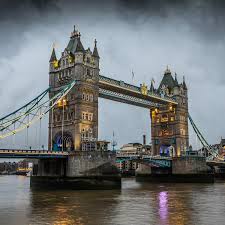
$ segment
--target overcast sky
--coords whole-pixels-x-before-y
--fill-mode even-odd
[[[168,64],[172,73],[177,72],[179,81],[185,76],[189,91],[189,111],[197,125],[211,144],[220,142],[221,136],[225,137],[224,118],[225,104],[224,100],[225,92],[225,28],[224,24],[225,18],[225,1],[221,0],[185,0],[131,1],[120,0],[114,1],[83,1],[41,0],[37,1],[21,0],[15,0],[11,1],[1,0],[0,9],[0,79],[1,86],[0,93],[0,112],[1,116],[15,109],[34,97],[48,86],[48,64],[53,42],[55,42],[57,55],[59,57],[69,41],[70,34],[75,24],[81,33],[81,39],[85,48],[93,48],[95,37],[98,42],[101,74],[131,83],[133,70],[135,75],[134,84],[138,85],[143,82],[150,84],[151,79],[155,78],[157,87]],[[142,141],[142,134],[146,133],[150,143],[150,119],[149,110],[101,99],[99,99],[99,133],[101,139],[112,140],[113,129],[119,145],[129,142]],[[47,144],[47,122],[43,126],[43,144]],[[196,146],[196,141],[191,128],[189,126],[191,143]],[[35,145],[32,137],[29,145]],[[3,143],[11,143],[9,139]]]

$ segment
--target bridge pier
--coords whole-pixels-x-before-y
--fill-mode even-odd
[[[194,156],[184,156],[180,157],[175,157],[172,159],[172,163],[170,168],[156,167],[149,168],[145,165],[141,165],[136,172],[136,180],[141,182],[145,181],[156,182],[174,182],[181,183],[179,182],[186,183],[210,183],[214,182],[214,174],[209,172],[209,168],[207,166],[205,157],[198,156],[192,157]]]
[[[42,159],[38,161],[38,165],[34,166],[33,174],[31,177],[31,188],[67,189],[81,190],[90,189],[121,189],[121,177],[117,168],[115,164],[115,154],[111,152],[97,151],[87,152],[89,151],[76,151],[70,154],[69,154],[67,159]]]

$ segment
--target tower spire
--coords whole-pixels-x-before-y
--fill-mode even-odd
[[[51,55],[49,62],[52,62],[58,59],[57,58],[56,56],[54,44],[53,43],[53,47]]]
[[[97,57],[98,59],[99,57],[99,56],[97,48],[97,41],[95,38],[94,45],[93,56]]]
[[[183,76],[183,86],[186,91],[187,89],[187,88],[185,80],[185,76]]]
[[[177,74],[175,71],[175,84],[178,85]]]

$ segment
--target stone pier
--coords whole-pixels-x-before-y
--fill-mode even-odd
[[[115,165],[115,154],[111,152],[97,151],[87,152],[89,151],[75,151],[69,155],[67,159],[43,159],[39,160],[38,164],[34,166],[33,174],[31,178],[31,188],[40,188],[63,189],[75,189],[79,190],[92,189],[121,189],[121,177],[117,168]]]
[[[149,167],[145,165],[141,165],[137,170],[136,173],[136,180],[141,182],[145,181],[154,182],[162,182],[195,183],[210,183],[214,182],[214,174],[209,171],[209,167],[206,164],[206,159],[205,157],[197,156],[182,156],[180,157],[174,157],[172,160],[172,165],[170,168],[156,167],[149,168]]]

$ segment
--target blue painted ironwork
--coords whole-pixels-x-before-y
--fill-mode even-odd
[[[31,101],[18,109],[15,111],[2,118],[0,118],[0,139],[13,135],[27,128],[31,125],[39,120],[41,120],[58,102],[59,101],[64,98],[73,87],[75,85],[75,81],[73,81],[67,85],[64,86],[60,89],[58,91],[55,95],[48,99],[48,95],[50,88],[47,89]]]
[[[146,108],[155,107],[159,107],[160,105],[160,104],[152,102],[152,101],[147,100],[124,94],[115,92],[108,90],[100,88],[99,89],[99,96],[101,97],[110,99],[116,101],[123,102],[134,105],[138,105],[138,106]]]
[[[189,113],[188,116],[188,117],[191,124],[194,130],[194,131],[196,134],[203,147],[207,150],[210,155],[208,158],[208,160],[211,160],[212,158],[216,158],[217,160],[224,161],[224,158],[219,155],[218,151],[219,150],[210,145],[209,144],[204,137],[194,122],[191,116],[190,115]]]
[[[126,161],[130,161],[137,162],[141,164],[149,164],[150,166],[157,167],[169,168],[172,167],[172,159],[168,157],[158,157],[142,156],[127,156],[123,157],[117,157],[116,161],[117,163],[121,163]]]
[[[68,157],[68,153],[67,152],[57,151],[38,150],[29,150],[5,149],[0,149],[0,158],[31,158],[35,159],[48,158],[66,158]]]
[[[100,74],[99,79],[100,84],[101,82],[106,84],[110,84],[117,87],[122,89],[123,88],[134,92],[141,93],[141,88],[124,82],[125,81],[117,80],[104,76],[101,75]],[[155,92],[151,92],[149,89],[147,92],[147,96],[148,96],[154,99],[160,100],[162,102],[166,103],[170,103],[177,104],[177,102],[172,98],[168,96],[163,95],[163,96]]]

